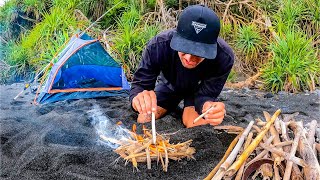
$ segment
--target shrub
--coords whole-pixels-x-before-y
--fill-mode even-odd
[[[235,39],[235,45],[236,49],[242,58],[240,59],[244,61],[239,63],[248,71],[253,70],[255,71],[254,67],[255,68],[259,67],[261,63],[260,58],[259,59],[260,54],[263,50],[264,41],[262,37],[260,35],[255,25],[251,24],[253,25],[245,25],[241,27],[239,27],[238,32]]]
[[[126,69],[128,78],[131,79],[133,74],[137,68],[139,64],[141,57],[142,52],[148,40],[159,32],[159,27],[155,25],[145,25],[140,23],[141,16],[138,10],[131,6],[130,10],[122,15],[117,21],[117,29],[114,34],[112,34],[113,49],[117,54],[116,59],[124,64],[128,68]]]
[[[291,31],[287,31],[284,35],[274,42],[271,43],[269,47],[272,53],[272,57],[262,70],[262,77],[264,80],[266,90],[270,90],[276,92],[283,90],[287,91],[294,92],[305,90],[314,90],[317,83],[319,83],[320,71],[320,64],[316,54],[315,49],[312,48],[311,43],[312,40],[307,38],[302,32],[296,32],[292,30]]]

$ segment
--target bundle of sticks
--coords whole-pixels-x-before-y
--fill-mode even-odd
[[[151,170],[151,161],[155,161],[159,162],[160,161],[162,165],[163,171],[167,172],[169,161],[169,159],[175,160],[179,160],[183,158],[194,159],[193,155],[195,152],[195,148],[191,147],[190,146],[193,140],[189,140],[185,142],[174,144],[169,144],[169,138],[170,134],[156,134],[156,142],[154,145],[153,142],[152,135],[149,129],[142,125],[143,134],[136,133],[136,125],[134,124],[131,131],[129,132],[132,138],[120,141],[112,141],[120,145],[117,149],[113,150],[122,158],[126,161],[126,165],[130,161],[138,171],[138,162],[147,162],[147,168]],[[107,137],[100,136],[100,138],[105,140],[110,141]]]
[[[311,121],[307,132],[302,122],[299,122],[293,119],[297,114],[288,115],[282,118],[279,116],[281,112],[279,108],[272,116],[267,112],[263,112],[265,121],[256,118],[256,122],[251,121],[248,126],[244,129],[240,127],[228,126],[215,128],[218,129],[223,129],[233,133],[238,133],[237,137],[232,141],[224,156],[221,160],[205,179],[207,180],[212,179],[216,180],[223,179],[237,179],[235,180],[255,178],[280,180],[281,179],[287,180],[292,179],[309,179],[320,180],[320,167],[317,157],[320,153],[319,143],[320,135],[318,124],[316,120]]]

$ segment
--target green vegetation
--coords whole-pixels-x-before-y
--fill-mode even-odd
[[[240,53],[244,58],[244,64],[246,68],[247,66],[249,70],[256,68],[254,67],[259,67],[260,62],[258,60],[260,55],[263,50],[263,45],[264,43],[262,38],[257,30],[256,26],[254,25],[243,25],[245,26],[239,28],[237,33],[236,36],[235,47],[242,53]]]
[[[87,32],[93,37],[105,37],[101,40],[110,44],[112,56],[124,66],[128,79],[131,80],[132,76],[140,61],[143,50],[147,42],[160,31],[175,27],[179,10],[191,4],[196,4],[200,1],[191,0],[186,2],[175,0],[114,0],[110,1],[100,0],[9,0],[0,10],[0,61],[1,69],[0,82],[5,82],[9,77],[18,76],[27,76],[31,72],[41,69],[48,64],[69,38],[78,31],[82,31],[112,7],[115,7]],[[261,71],[261,80],[264,85],[263,89],[275,92],[283,90],[293,92],[308,90],[314,90],[320,83],[319,61],[320,57],[320,0],[267,0],[245,1],[236,0],[229,4],[227,1],[213,1],[206,2],[221,18],[222,26],[220,36],[226,40],[232,47],[236,55],[236,63],[228,79],[231,82],[236,82],[238,73],[249,77]]]
[[[316,84],[319,84],[320,70],[320,64],[317,58],[316,53],[314,49],[311,45],[311,39],[307,39],[307,37],[301,32],[289,31],[284,34],[284,37],[270,44],[270,49],[273,55],[269,62],[265,66],[263,70],[263,76],[262,76],[265,80],[266,87],[271,90],[276,92],[282,90],[291,92],[295,92],[307,89],[314,90]]]
[[[159,28],[157,26],[144,24],[140,25],[141,13],[133,6],[128,8],[128,11],[121,16],[117,21],[117,29],[113,35],[111,35],[115,38],[111,40],[115,43],[113,48],[117,54],[117,58],[121,60],[127,67],[128,75],[132,75],[135,70],[139,64],[141,57],[142,52],[144,47],[148,40],[154,36],[159,32]]]

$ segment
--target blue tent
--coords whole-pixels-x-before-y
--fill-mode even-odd
[[[58,57],[58,61],[53,65],[45,84],[36,100],[39,103],[47,103],[69,99],[91,98],[113,96],[127,96],[128,94],[129,85],[122,68],[108,53],[102,46],[98,40],[94,39],[84,33],[80,38],[79,35],[74,35]]]

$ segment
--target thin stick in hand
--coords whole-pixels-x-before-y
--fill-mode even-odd
[[[152,123],[151,121],[152,125],[152,143],[155,144],[156,144],[156,134],[155,119],[155,114],[156,113],[152,112]]]
[[[202,118],[208,113],[210,113],[208,112],[216,107],[216,105],[215,105],[213,106],[212,106],[205,112],[198,117],[193,121],[193,124],[197,122]]]

